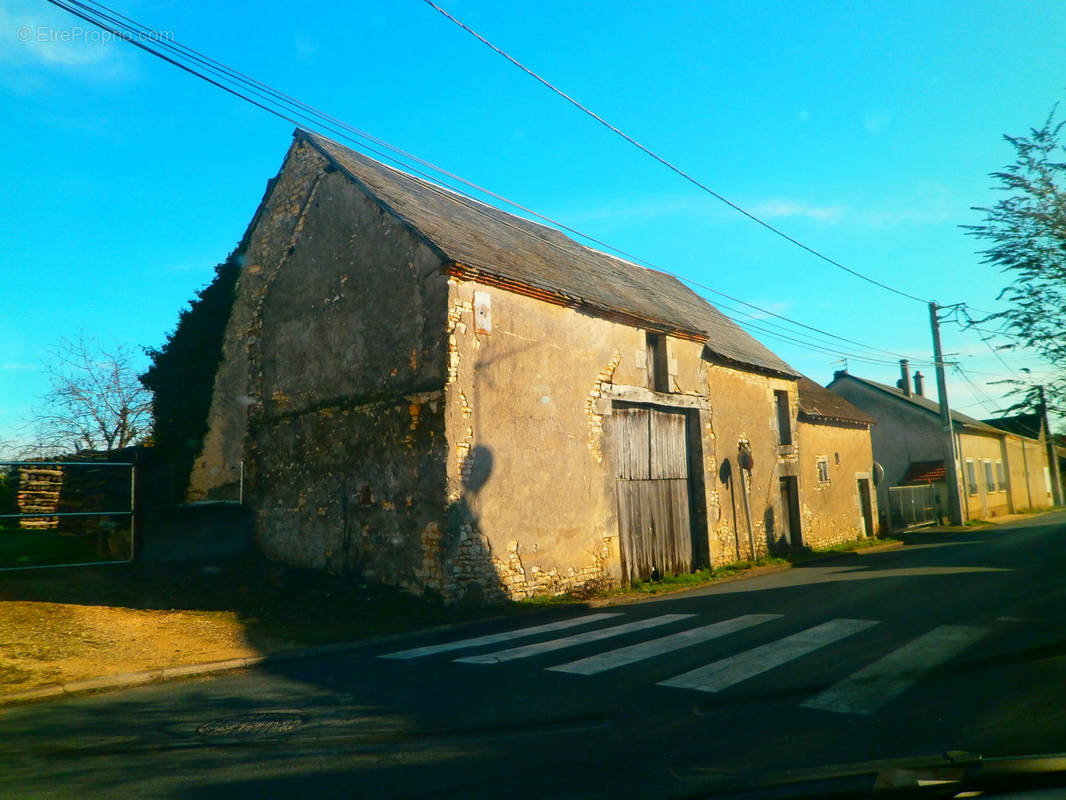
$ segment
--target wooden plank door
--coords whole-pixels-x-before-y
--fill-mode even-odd
[[[612,414],[613,437],[615,443],[616,493],[623,568],[629,580],[646,580],[665,574],[691,571],[693,562],[692,531],[690,508],[686,411],[642,406],[616,406]]]

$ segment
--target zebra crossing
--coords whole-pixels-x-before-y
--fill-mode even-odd
[[[988,628],[944,625],[926,632],[845,677],[818,694],[799,703],[805,709],[846,714],[874,714],[937,667],[962,653],[988,633]],[[505,648],[451,658],[456,664],[497,665],[642,632],[651,632],[697,621],[697,614],[664,614],[627,622],[619,620],[623,612],[588,614],[559,621],[383,654],[382,659],[411,660],[506,644]],[[732,654],[685,672],[656,681],[659,687],[709,693],[718,693],[880,625],[878,620],[836,618]],[[545,667],[547,671],[588,677],[658,658],[681,650],[728,637],[785,618],[783,614],[746,614],[678,631]],[[533,642],[509,646],[515,642],[537,638]],[[566,634],[543,640],[537,637]],[[609,622],[606,627],[594,627]]]

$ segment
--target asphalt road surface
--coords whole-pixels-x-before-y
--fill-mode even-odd
[[[645,797],[712,796],[722,788],[795,770],[963,750],[991,756],[1066,752],[1066,513],[965,533],[918,534],[904,549],[843,558],[641,604],[549,612],[529,618],[492,621],[446,633],[416,635],[388,646],[212,677],[15,707],[0,712],[0,798],[479,797]]]

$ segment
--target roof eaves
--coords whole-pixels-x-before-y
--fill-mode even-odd
[[[801,376],[799,372],[775,369],[767,366],[753,364],[733,358],[715,349],[711,343],[710,337],[705,334],[704,350],[702,356],[705,361],[714,362],[730,368],[770,375],[791,380],[798,380]]]
[[[679,328],[661,320],[652,319],[635,312],[605,305],[559,291],[555,288],[526,280],[522,281],[450,259],[444,271],[452,277],[472,281],[499,288],[546,302],[567,307],[597,316],[610,318],[628,325],[661,332],[673,336],[703,343],[708,339],[707,333],[693,329]]]
[[[832,423],[845,423],[851,425],[859,425],[867,427],[877,424],[876,420],[869,418],[848,417],[823,413],[815,411],[807,411],[801,409],[799,413],[799,419],[815,423],[825,422]]]

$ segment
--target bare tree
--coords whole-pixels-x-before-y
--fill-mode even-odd
[[[131,350],[120,344],[105,348],[80,333],[77,339],[60,341],[53,349],[48,370],[52,390],[41,398],[42,405],[31,421],[38,444],[42,449],[74,452],[87,449],[109,451],[140,442],[147,436],[151,426],[151,393],[140,383]]]

